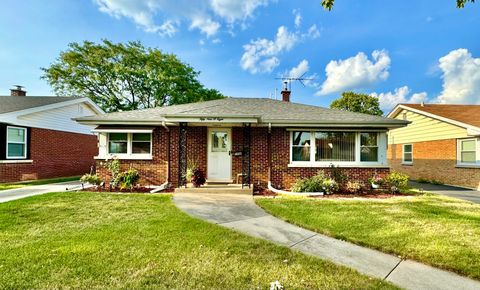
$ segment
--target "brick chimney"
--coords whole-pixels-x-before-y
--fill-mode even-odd
[[[291,92],[288,88],[288,83],[286,80],[284,83],[284,87],[282,91],[281,90],[282,97],[282,101],[286,102],[290,102],[290,96]]]
[[[15,88],[10,89],[11,95],[12,96],[26,96],[26,92],[27,91],[23,90],[23,86],[18,85],[14,85]]]

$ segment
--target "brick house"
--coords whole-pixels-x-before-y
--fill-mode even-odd
[[[11,96],[0,96],[0,182],[9,182],[79,175],[89,171],[93,164],[92,159],[98,152],[96,137],[91,133],[92,127],[79,124],[71,119],[80,116],[103,114],[102,110],[88,98],[70,97],[33,97],[27,96],[25,91],[20,87],[11,90]]]
[[[185,173],[188,160],[195,160],[201,170],[205,171],[208,182],[237,183],[264,189],[269,183],[274,187],[288,189],[296,179],[314,175],[320,170],[328,171],[331,164],[341,166],[350,177],[365,181],[376,174],[382,177],[389,172],[386,155],[387,145],[387,130],[407,125],[405,121],[293,103],[289,101],[290,91],[284,90],[282,94],[283,101],[260,98],[231,98],[188,104],[78,118],[76,120],[82,124],[95,125],[99,138],[99,153],[97,157],[97,164],[112,155],[119,158],[124,169],[130,166],[140,171],[143,184],[158,185],[168,183],[177,187],[185,184]],[[97,166],[97,173],[107,181],[109,174],[103,166]]]
[[[400,120],[407,120],[411,122],[407,127],[392,130],[389,134],[388,158],[393,169],[406,173],[413,179],[422,179],[436,180],[446,184],[476,189],[480,189],[480,105],[456,105],[434,104],[398,104],[388,116]]]

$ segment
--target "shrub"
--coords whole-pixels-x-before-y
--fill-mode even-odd
[[[117,177],[121,189],[128,189],[132,190],[138,183],[140,176],[137,170],[130,168],[129,170],[118,174],[118,179]]]
[[[416,180],[418,183],[430,183],[430,180],[426,178],[421,177]]]
[[[338,166],[337,167],[333,164],[330,165],[331,173],[331,177],[335,180],[337,184],[344,184],[347,179],[347,175],[343,172],[343,169]]]
[[[325,176],[323,172],[319,172],[318,174],[310,178],[306,178],[297,180],[293,186],[291,190],[294,192],[323,192],[326,194],[331,194],[338,191],[338,185],[336,181],[332,179]]]
[[[114,158],[110,160],[108,159],[107,158],[103,164],[110,172],[111,174],[111,183],[113,187],[117,187],[121,182],[120,166],[120,162],[118,159]]]
[[[408,184],[409,176],[400,172],[392,171],[391,173],[386,176],[385,181],[389,186],[392,192],[397,192],[404,189],[408,188]]]
[[[191,180],[193,185],[196,187],[200,187],[202,185],[206,182],[205,176],[202,170],[198,169],[194,169],[193,171],[193,175]]]
[[[197,168],[198,170],[198,161],[195,159],[188,159],[187,163],[187,167],[185,177],[187,181],[191,181],[192,178],[194,174],[194,172]]]
[[[93,185],[97,186],[101,185],[103,181],[102,181],[98,175],[94,174],[84,174],[80,179],[81,182],[84,183],[89,183]]]
[[[355,194],[355,193],[359,192],[362,187],[362,184],[360,182],[356,181],[348,181],[345,188],[348,192]]]

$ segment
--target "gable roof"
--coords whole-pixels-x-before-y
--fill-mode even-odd
[[[387,115],[392,118],[397,116],[403,108],[423,115],[449,123],[455,125],[469,129],[480,130],[480,105],[469,105],[447,104],[399,104]]]
[[[89,104],[95,111],[99,113],[104,113],[95,103],[88,98],[84,97],[76,97],[54,96],[0,96],[0,115],[4,114],[36,109],[40,110],[49,108],[53,107],[62,106],[68,101],[68,104],[73,103],[78,103],[85,102]]]
[[[181,119],[196,118],[224,118],[255,119],[257,123],[291,125],[295,124],[312,125],[346,125],[392,127],[400,127],[405,126],[409,122],[389,118],[326,108],[282,101],[263,98],[227,98],[223,99],[202,102],[132,111],[111,113],[99,116],[94,116],[77,118],[76,120],[82,123],[99,124],[122,124],[120,123],[151,124],[173,121],[177,122]]]

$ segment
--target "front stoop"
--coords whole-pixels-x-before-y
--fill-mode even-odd
[[[186,187],[176,188],[174,193],[208,193],[229,194],[238,194],[253,195],[253,185],[250,186],[250,188],[246,187],[242,188],[242,185],[236,184],[207,184],[200,187],[191,187],[190,185]]]

